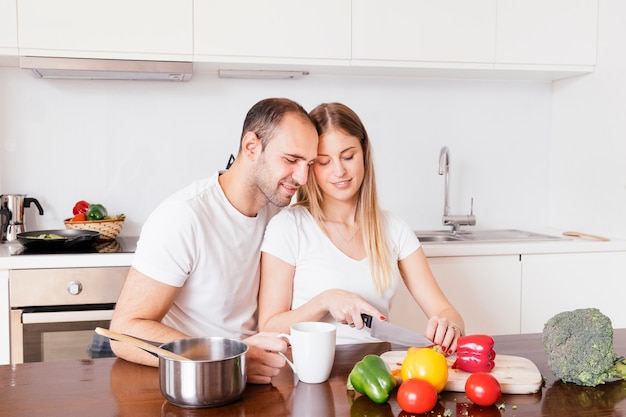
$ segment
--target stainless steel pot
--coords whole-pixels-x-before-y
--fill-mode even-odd
[[[245,354],[248,349],[246,344],[237,340],[218,337],[201,337],[182,339],[162,344],[161,348],[185,357],[191,360],[179,360],[159,356],[159,367],[160,389],[165,398],[174,405],[185,408],[197,408],[212,407],[226,404],[237,400],[244,391],[246,383],[246,371]]]

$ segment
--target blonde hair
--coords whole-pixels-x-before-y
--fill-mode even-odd
[[[391,254],[384,229],[382,213],[378,203],[373,158],[369,138],[364,126],[356,113],[348,107],[340,103],[322,103],[308,114],[315,124],[319,137],[331,130],[339,130],[347,134],[358,138],[363,152],[364,176],[357,198],[357,217],[362,223],[361,232],[369,264],[373,282],[377,291],[381,293],[390,288],[391,283],[392,265],[396,265],[391,258]],[[309,175],[307,183],[299,188],[296,205],[306,206],[318,224],[324,229],[324,217],[321,207],[322,197],[321,192],[314,175]]]

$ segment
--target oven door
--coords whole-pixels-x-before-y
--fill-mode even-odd
[[[113,314],[114,304],[100,304],[102,305],[74,306],[67,310],[56,308],[52,311],[48,308],[36,308],[16,309],[11,311],[11,363],[34,362],[83,359],[112,356],[108,342],[102,344],[102,339],[95,337],[94,328],[99,327],[108,328]]]

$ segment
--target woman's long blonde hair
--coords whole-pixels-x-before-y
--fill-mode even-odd
[[[364,177],[358,194],[356,211],[362,225],[361,232],[375,287],[379,293],[389,289],[392,270],[391,254],[384,229],[381,209],[379,209],[373,160],[370,142],[366,129],[357,114],[348,107],[340,103],[322,103],[308,114],[315,124],[319,137],[331,130],[339,130],[347,134],[358,138],[363,151]],[[306,206],[318,224],[325,230],[323,221],[324,217],[321,207],[322,195],[315,176],[310,174],[306,184],[299,188],[296,205]]]

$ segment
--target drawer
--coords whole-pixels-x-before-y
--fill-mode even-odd
[[[31,306],[74,305],[87,304],[115,303],[120,293],[129,269],[126,267],[75,268],[11,270],[9,274],[9,302],[11,308]]]

